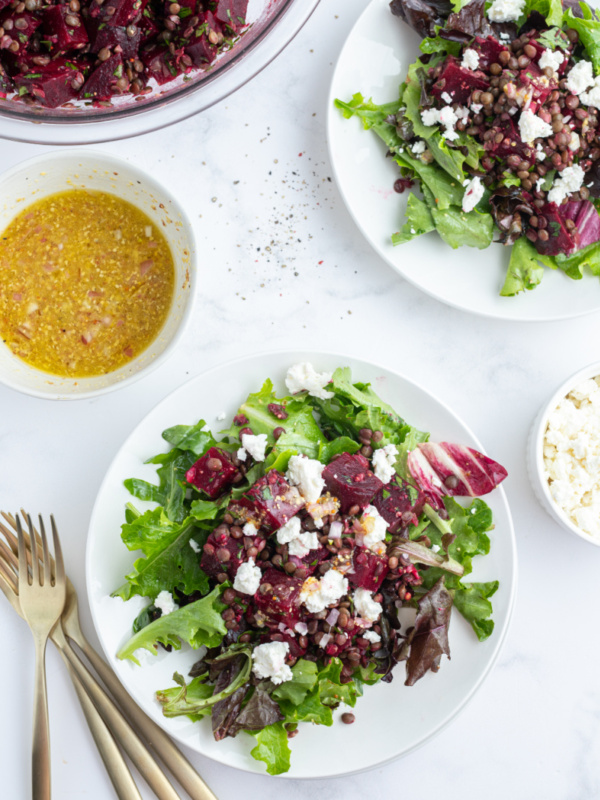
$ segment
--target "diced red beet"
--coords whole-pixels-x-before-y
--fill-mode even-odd
[[[571,219],[575,223],[577,231],[577,235],[573,237],[573,231],[570,232],[576,243],[577,250],[600,240],[600,216],[594,205],[588,200],[583,201],[570,201],[559,206],[559,213],[563,220]]]
[[[295,487],[290,487],[283,475],[273,468],[266,475],[261,478],[239,499],[230,503],[229,512],[237,519],[244,521],[252,521],[269,532],[276,531],[300,510],[304,506],[305,502]]]
[[[20,53],[24,50],[33,34],[41,24],[42,21],[40,17],[26,11],[17,14],[13,9],[8,9],[0,15],[0,27],[4,27],[5,23],[9,20],[13,23],[11,31],[5,31],[14,40],[20,44]]]
[[[535,246],[538,252],[544,255],[557,255],[560,253],[570,254],[575,251],[577,244],[571,232],[567,230],[556,203],[547,203],[540,209],[540,213],[546,218],[548,224],[546,229],[549,235],[548,240],[543,241],[538,237]]]
[[[274,568],[268,568],[263,574],[261,584],[267,589],[262,591],[260,587],[254,598],[254,603],[258,613],[264,618],[265,624],[284,622],[289,628],[293,629],[295,624],[299,621],[301,614],[300,593],[304,580],[291,576],[284,572]]]
[[[182,21],[181,26],[185,26],[185,20],[197,13],[198,5],[198,0],[177,0],[180,10],[177,14]],[[174,0],[163,0],[163,10],[165,17],[171,16],[170,6],[173,4]]]
[[[62,53],[71,50],[84,48],[88,41],[88,35],[80,15],[71,11],[68,5],[58,5],[45,8],[43,14],[43,21],[45,40],[52,42],[52,53]],[[72,24],[77,21],[76,25]]]
[[[431,89],[431,94],[439,98],[444,93],[448,93],[454,102],[465,104],[469,99],[472,92],[477,89],[484,90],[488,88],[490,82],[482,71],[474,71],[461,67],[456,58],[452,56],[448,56],[443,64],[441,74]]]
[[[217,0],[214,13],[217,20],[224,25],[232,29],[232,31],[237,32],[244,26],[247,14],[248,0]]]
[[[126,26],[133,22],[135,18],[142,14],[149,0],[104,0],[101,4],[97,0],[93,0],[90,6],[90,17],[106,24],[112,27],[121,27]]]
[[[352,570],[348,571],[346,575],[351,585],[357,588],[364,588],[372,592],[377,591],[385,578],[389,570],[388,563],[388,559],[386,555],[381,556],[364,547],[355,547],[353,554]]]
[[[212,63],[216,58],[218,51],[217,46],[211,44],[208,40],[206,34],[199,37],[195,37],[190,40],[190,44],[186,45],[184,49],[186,54],[191,57],[193,65],[196,67]]]
[[[172,55],[168,48],[161,44],[155,44],[147,50],[141,52],[140,57],[149,72],[159,85],[162,85],[169,82],[181,72],[176,66]]]
[[[2,65],[0,63],[0,97],[6,96],[8,94],[14,91],[14,85],[12,80]]]
[[[25,90],[34,97],[41,105],[51,108],[56,108],[74,99],[78,94],[78,89],[73,87],[73,79],[80,74],[70,65],[66,63],[64,59],[60,58],[53,61],[41,72],[39,67],[32,67],[38,71],[21,73],[14,76],[15,87],[18,91]]]
[[[531,63],[528,67],[520,71],[518,81],[520,86],[532,86],[532,98],[528,107],[534,113],[547,99],[551,92],[557,89],[558,85],[556,81],[546,76],[535,63]]]
[[[225,573],[233,580],[240,564],[250,559],[244,546],[244,538],[236,539],[227,533],[217,533],[212,530],[204,546],[200,562],[201,568],[211,577],[215,578],[221,573]],[[262,548],[265,540],[258,534],[253,540],[253,545]],[[219,557],[219,550],[227,550],[230,558],[224,560]]]
[[[297,568],[302,568],[306,571],[307,576],[312,575],[320,564],[331,557],[331,554],[324,545],[315,550],[311,550],[307,555],[302,558],[295,556],[289,556],[288,560],[292,562]]]
[[[382,488],[374,497],[372,503],[387,523],[389,532],[393,534],[399,530],[418,523],[418,516],[421,512],[426,499],[423,493],[411,486],[397,476],[392,482]]]
[[[80,95],[82,99],[105,100],[110,100],[114,95],[122,93],[127,90],[120,90],[117,86],[117,82],[124,76],[123,59],[121,54],[114,54],[93,71],[83,86]]]
[[[228,454],[224,451],[216,447],[212,447],[190,467],[186,474],[186,481],[205,493],[212,499],[218,496],[225,487],[231,484],[237,471]],[[209,469],[209,461],[213,467],[217,461],[221,464],[219,469]]]
[[[511,155],[515,154],[524,157],[525,144],[522,140],[513,119],[503,120],[499,117],[495,118],[493,128],[504,135],[501,142],[497,143],[494,138],[484,142],[484,148],[493,156],[504,159]],[[487,128],[482,125],[481,132],[483,133]]]
[[[510,52],[510,50],[499,42],[496,38],[490,36],[486,38],[477,36],[474,42],[468,46],[479,54],[479,69],[488,69],[492,63],[498,63],[499,56],[501,52],[506,51]]]
[[[353,505],[358,505],[362,510],[368,505],[375,494],[383,485],[382,481],[374,475],[366,458],[360,454],[343,453],[323,469],[322,476],[329,492],[340,500],[340,508],[342,513],[347,513]]]
[[[13,1],[11,0],[0,0],[0,11],[7,7]]]
[[[127,33],[128,28],[124,27],[110,27],[94,20],[89,20],[87,27],[90,45],[90,52],[96,54],[105,48],[112,50],[115,53],[120,53],[125,61],[129,61],[137,56],[142,38],[142,29],[136,26],[132,36]]]

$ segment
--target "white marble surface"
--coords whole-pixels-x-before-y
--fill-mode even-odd
[[[441,305],[404,282],[372,253],[355,229],[332,181],[324,133],[327,88],[337,53],[365,0],[323,0],[315,15],[285,53],[249,85],[221,105],[175,127],[134,140],[101,146],[155,172],[182,199],[197,227],[201,248],[201,276],[195,316],[185,342],[169,363],[131,387],[95,400],[55,404],[23,396],[0,386],[0,507],[15,511],[20,505],[57,515],[70,574],[82,598],[84,626],[95,642],[86,603],[83,570],[87,524],[102,476],[126,434],[155,403],[194,374],[231,357],[275,348],[323,348],[373,359],[412,377],[442,398],[465,419],[489,452],[510,470],[506,486],[518,538],[520,585],[511,631],[495,669],[463,714],[432,742],[405,759],[364,775],[328,781],[292,782],[239,773],[196,756],[190,756],[221,800],[243,797],[275,800],[283,791],[290,800],[356,800],[365,796],[444,798],[583,800],[600,796],[600,696],[598,692],[599,643],[596,628],[600,550],[563,532],[536,504],[525,470],[526,438],[536,411],[559,382],[598,357],[599,315],[551,324],[493,323]],[[3,600],[0,604],[2,713],[0,724],[1,797],[12,800],[28,797],[32,694],[33,648],[29,631]],[[59,800],[114,796],[57,653],[48,652],[54,795]],[[2,167],[12,166],[44,148],[2,143]],[[600,292],[597,280],[581,282],[581,292]]]

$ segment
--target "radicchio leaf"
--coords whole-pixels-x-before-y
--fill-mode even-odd
[[[435,508],[443,508],[443,496],[467,496],[478,497],[492,491],[507,475],[507,471],[499,464],[488,457],[469,447],[444,442],[438,443],[427,442],[419,444],[408,456],[407,465],[410,472],[417,485],[430,497],[430,504]]]
[[[404,685],[413,686],[428,670],[437,671],[443,654],[450,658],[450,650],[448,640],[448,631],[453,600],[441,578],[419,602],[419,608],[413,631],[410,638],[410,650],[407,662],[407,677]]]
[[[399,17],[423,38],[436,36],[436,26],[443,26],[446,18],[452,10],[452,6],[449,0],[407,0],[392,0],[390,4],[392,14]]]
[[[229,735],[234,736],[241,730],[261,730],[266,727],[284,719],[285,717],[276,701],[272,699],[268,692],[260,685],[256,687],[250,699],[236,718],[235,723],[230,727]]]
[[[570,201],[559,206],[559,214],[564,220],[571,219],[575,224],[579,234],[579,238],[577,244],[579,249],[596,242],[600,240],[600,216],[595,207],[588,199],[584,201]]]
[[[219,741],[230,735],[234,736],[238,729],[230,733],[230,728],[234,725],[244,699],[249,689],[249,682],[244,684],[218,702],[214,704],[212,712],[212,727],[215,740]],[[233,683],[240,674],[246,663],[246,657],[236,653],[232,658],[226,659],[218,663],[214,693],[215,695],[224,691]],[[217,665],[213,663],[211,667],[211,674]]]

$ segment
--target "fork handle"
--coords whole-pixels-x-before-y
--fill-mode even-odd
[[[196,800],[217,800],[216,796],[187,759],[163,730],[137,706],[110,667],[82,635],[76,642],[136,729],[143,735],[153,751],[161,760],[189,795]]]
[[[122,754],[108,728],[87,693],[81,681],[65,654],[61,648],[60,652],[77,694],[88,725],[119,800],[143,800]]]
[[[35,683],[33,713],[32,780],[32,800],[50,800],[51,796],[50,741],[45,668],[45,654],[47,637],[35,637]]]

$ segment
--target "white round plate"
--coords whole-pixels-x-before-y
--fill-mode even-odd
[[[259,355],[219,366],[189,381],[162,401],[137,427],[122,446],[109,469],[98,494],[91,520],[86,559],[88,593],[95,627],[109,662],[137,704],[172,736],[199,753],[236,768],[261,773],[266,769],[249,755],[256,740],[246,734],[215,743],[209,719],[194,724],[185,718],[165,719],[153,693],[171,685],[175,670],[185,675],[198,656],[185,644],[181,651],[150,656],[142,666],[116,660],[115,652],[130,635],[132,622],[146,602],[139,597],[126,602],[110,596],[131,569],[136,554],[129,553],[119,538],[125,504],[132,499],[123,486],[123,480],[132,476],[154,480],[155,468],[143,463],[155,454],[169,449],[160,432],[176,424],[195,424],[201,416],[215,432],[226,425],[250,391],[256,391],[269,376],[279,392],[285,393],[284,378],[288,366],[299,361],[311,361],[318,371],[333,371],[336,366],[350,365],[355,381],[371,382],[377,392],[414,426],[430,431],[433,439],[455,441],[482,449],[472,433],[445,405],[410,380],[384,368],[352,358],[320,353],[290,352]],[[439,674],[428,674],[412,688],[404,686],[404,665],[397,666],[393,683],[369,686],[355,708],[355,725],[342,724],[336,711],[333,728],[302,724],[300,734],[291,741],[292,763],[288,778],[321,778],[357,772],[383,764],[415,749],[447,725],[473,696],[494,664],[507,632],[516,589],[516,549],[511,517],[502,487],[486,498],[493,510],[495,522],[490,555],[475,560],[474,581],[500,580],[500,587],[493,599],[496,630],[486,642],[479,643],[469,624],[458,614],[453,615],[450,631],[451,660],[444,659]],[[223,411],[228,415],[224,423],[215,420]],[[145,504],[133,501],[139,509]]]
[[[488,317],[522,321],[546,321],[570,318],[600,310],[600,281],[588,274],[580,282],[567,278],[562,272],[546,269],[541,284],[531,291],[512,297],[500,297],[511,249],[495,243],[485,250],[464,247],[453,250],[434,232],[419,237],[408,243],[393,248],[390,236],[404,224],[407,192],[399,196],[392,188],[400,170],[392,158],[386,157],[386,147],[374,132],[364,130],[358,118],[345,119],[333,103],[336,98],[347,102],[357,92],[379,104],[396,100],[409,66],[419,55],[420,36],[389,11],[389,0],[371,0],[349,35],[339,56],[332,81],[328,109],[328,142],[335,179],[349,211],[358,227],[376,252],[406,279],[431,296],[454,307]]]

